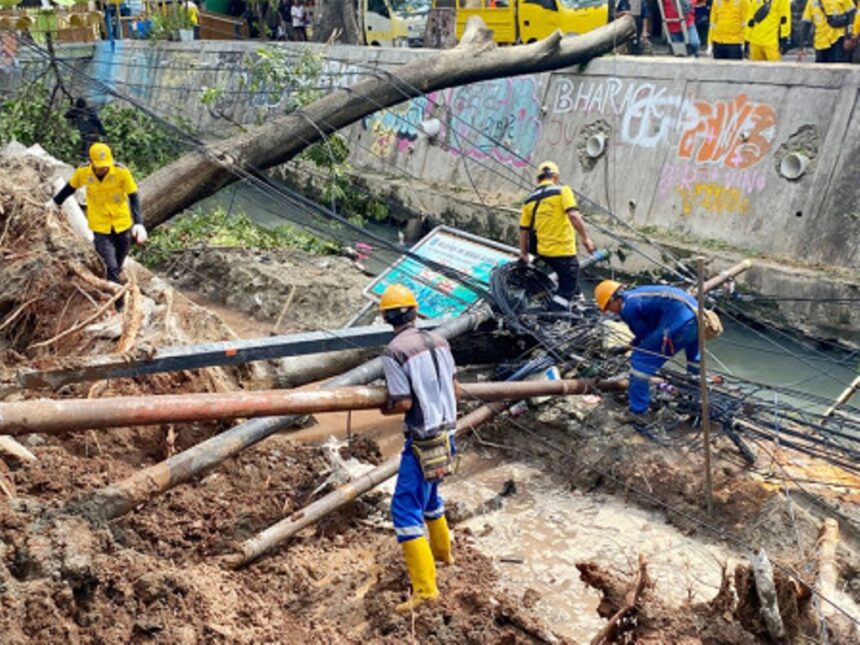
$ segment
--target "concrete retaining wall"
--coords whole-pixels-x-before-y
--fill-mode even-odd
[[[604,57],[579,70],[503,79],[436,92],[372,115],[343,133],[350,141],[352,162],[372,187],[414,207],[432,212],[444,221],[513,243],[516,235],[516,205],[532,186],[535,164],[548,158],[561,165],[564,180],[592,201],[581,200],[587,213],[609,207],[622,221],[686,249],[706,249],[728,261],[747,255],[770,260],[748,277],[760,293],[785,296],[860,297],[860,120],[858,67],[723,62],[648,58]],[[124,41],[113,52],[105,42],[79,64],[84,72],[155,108],[164,116],[181,118],[204,133],[231,129],[231,122],[252,123],[283,113],[291,98],[290,93],[253,90],[254,81],[245,62],[260,44],[244,42],[172,43],[158,46]],[[380,66],[391,69],[434,51],[338,47],[328,49],[319,86],[324,89],[357,83]],[[860,314],[850,302],[818,308],[811,318],[808,305],[780,305],[788,324],[857,343],[860,339]],[[793,181],[779,175],[780,162],[791,152],[809,159],[804,175]],[[594,159],[587,154],[586,143],[595,134],[604,137],[605,151]],[[208,87],[222,87],[222,96],[209,107],[200,102]],[[614,266],[631,271],[647,269],[628,255],[628,260],[613,259]],[[421,121],[439,120],[439,134],[431,139],[420,128]],[[804,274],[793,276],[793,266],[804,267]],[[284,45],[296,57],[302,50]],[[417,178],[411,185],[403,175]]]
[[[481,191],[490,202],[514,204],[529,188],[536,163],[548,158],[560,164],[566,182],[601,206],[607,207],[637,226],[648,226],[746,251],[853,269],[860,267],[860,106],[860,67],[734,63],[656,58],[604,57],[583,70],[504,79],[437,92],[374,115],[349,130],[354,165],[382,170],[392,167],[430,183]],[[203,131],[228,126],[226,118],[248,123],[282,112],[291,99],[287,93],[251,92],[253,81],[243,60],[260,45],[246,42],[173,43],[161,46],[125,41],[114,52],[102,45],[85,68],[87,73],[157,108],[165,115],[183,118]],[[340,47],[327,49],[321,86],[349,85],[362,79],[378,64],[391,68],[433,52],[401,49]],[[792,151],[810,159],[805,173],[793,182],[778,173],[781,160]],[[586,155],[586,142],[591,135],[605,136],[605,152],[595,159]],[[442,123],[439,135],[431,141],[420,131],[419,122],[436,118]],[[200,100],[207,87],[222,87],[226,91],[214,105],[204,106]]]

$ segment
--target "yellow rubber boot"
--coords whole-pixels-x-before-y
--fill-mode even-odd
[[[424,536],[401,543],[412,587],[412,594],[408,600],[396,606],[396,611],[400,613],[408,613],[424,602],[436,599],[438,595],[436,583],[436,571],[432,553],[426,538]]]
[[[451,540],[446,517],[443,515],[435,520],[427,520],[431,551],[436,561],[450,565],[454,563],[454,559],[451,552]]]

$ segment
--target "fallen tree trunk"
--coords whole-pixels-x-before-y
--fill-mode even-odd
[[[299,417],[289,416],[265,417],[248,421],[177,454],[164,461],[139,471],[119,482],[99,489],[81,503],[72,505],[71,511],[77,510],[95,519],[110,519],[122,515],[146,500],[194,477],[234,455],[294,423]],[[382,377],[382,358],[375,358],[329,381],[324,387],[332,387],[366,383]],[[458,317],[436,329],[436,333],[449,339],[476,328],[490,317],[490,309],[481,309],[474,313]]]
[[[402,65],[395,73],[383,71],[348,88],[336,90],[292,113],[275,119],[258,128],[188,154],[160,169],[141,182],[140,191],[147,227],[152,228],[245,175],[285,163],[307,147],[328,135],[377,111],[436,90],[502,77],[544,72],[581,64],[610,51],[631,37],[636,32],[632,18],[626,16],[605,26],[580,36],[565,37],[558,31],[544,39],[530,45],[501,48],[494,47],[491,33],[480,19],[471,18],[459,47]]]
[[[281,415],[286,414],[306,414],[378,408],[388,400],[387,389],[383,386],[352,386],[300,391],[266,390],[251,392],[230,392],[75,399],[40,399],[0,404],[0,433],[15,435],[34,433],[58,434],[80,430]],[[601,388],[599,382],[586,379],[572,379],[555,381],[491,382],[462,384],[463,399],[484,402],[503,400],[519,400],[536,396],[583,394],[604,389],[623,389],[615,382]]]

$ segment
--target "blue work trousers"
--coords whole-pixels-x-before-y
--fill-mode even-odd
[[[681,350],[685,352],[688,373],[695,374],[699,373],[698,327],[695,319],[691,319],[674,332],[656,333],[647,337],[634,349],[631,359],[631,370],[629,386],[629,410],[637,415],[648,411],[650,401],[650,392],[649,379],[673,356]]]
[[[423,536],[425,520],[439,519],[444,513],[444,502],[438,491],[439,479],[428,481],[424,479],[419,462],[412,450],[411,440],[407,440],[403,451],[391,507],[391,513],[397,539],[401,543]]]

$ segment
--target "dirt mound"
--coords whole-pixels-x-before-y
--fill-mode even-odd
[[[325,451],[276,436],[228,460],[208,475],[175,488],[110,523],[96,523],[69,511],[90,493],[226,428],[216,422],[172,427],[168,425],[52,436],[33,434],[19,438],[38,457],[35,462],[0,461],[0,574],[0,632],[4,643],[57,642],[238,642],[400,642],[413,636],[424,642],[527,642],[552,637],[497,590],[491,564],[461,539],[456,543],[457,565],[440,571],[441,602],[410,617],[396,616],[391,607],[407,595],[410,584],[390,524],[387,500],[380,494],[365,496],[304,531],[272,556],[237,572],[225,567],[221,556],[234,553],[242,541],[311,502],[332,469]],[[0,159],[0,348],[6,401],[45,395],[16,389],[13,369],[70,366],[91,355],[115,352],[146,353],[159,346],[228,339],[232,334],[215,316],[183,299],[162,281],[132,262],[125,273],[141,293],[126,306],[139,317],[115,315],[110,300],[117,288],[100,281],[101,265],[90,244],[75,237],[62,216],[40,206],[49,196],[45,185],[56,168],[47,159]],[[260,377],[254,368],[199,370],[63,386],[53,397],[100,396],[237,389]],[[356,303],[337,294],[356,285],[346,285],[339,263],[305,272],[307,286],[294,288],[295,309],[312,312],[308,324],[320,326],[320,306],[343,314]],[[382,454],[374,442],[362,437],[342,455],[379,463]],[[332,301],[305,302],[326,273],[341,284],[330,289]]]
[[[175,286],[199,293],[210,299],[250,315],[259,320],[277,324],[278,330],[337,328],[346,323],[366,302],[361,294],[369,279],[348,258],[333,256],[319,257],[294,249],[195,248],[176,254],[163,269],[166,276]]]

